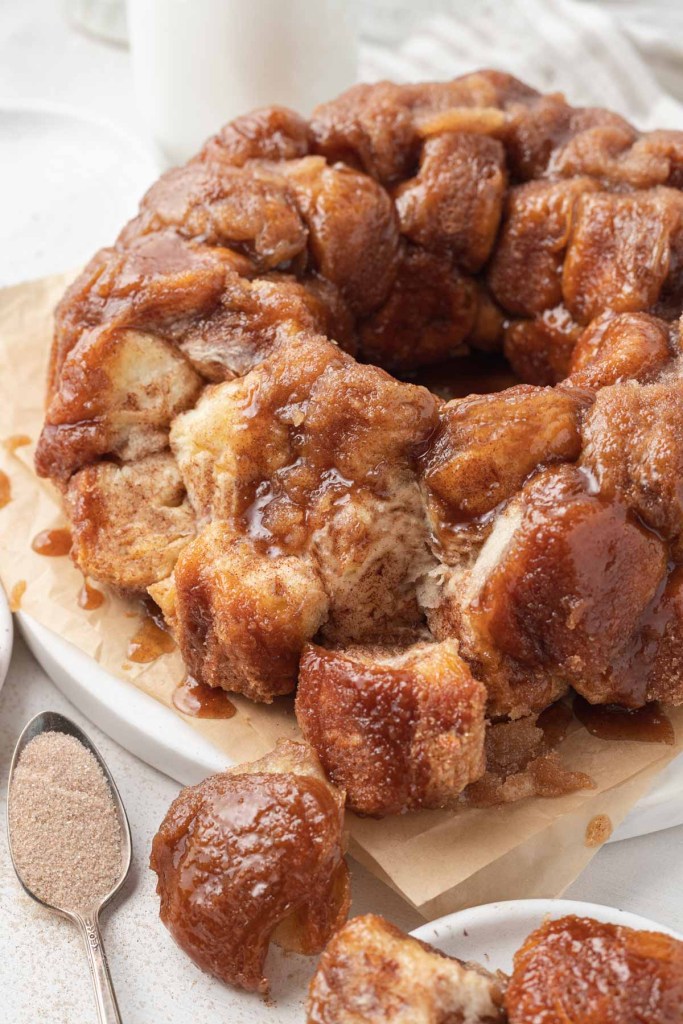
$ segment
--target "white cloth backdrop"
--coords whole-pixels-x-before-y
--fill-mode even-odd
[[[483,66],[509,71],[542,91],[564,91],[571,103],[611,107],[634,121],[640,127],[683,127],[683,3],[671,0],[644,3],[633,0],[608,0],[602,3],[573,0],[428,0],[426,5],[370,0],[360,5],[360,28],[365,41],[361,49],[361,77],[368,81],[381,79],[448,78]],[[406,41],[397,44],[392,35],[413,29]],[[681,98],[681,103],[665,92],[665,87]]]

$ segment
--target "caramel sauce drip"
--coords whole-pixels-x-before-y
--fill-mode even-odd
[[[11,454],[15,453],[18,448],[26,446],[31,443],[31,439],[28,435],[19,434],[13,435],[6,439],[4,443],[5,447]]]
[[[176,689],[173,694],[172,701],[175,708],[186,715],[200,718],[217,719],[228,719],[234,716],[237,710],[234,704],[229,700],[226,692],[220,688],[208,686],[199,682],[189,675]]]
[[[611,836],[613,829],[612,822],[608,815],[604,814],[598,814],[591,819],[586,826],[585,835],[585,845],[588,847],[595,847],[603,845]]]
[[[32,549],[39,554],[50,557],[57,557],[67,555],[71,549],[72,539],[70,531],[64,527],[42,531],[35,536],[31,544]]]
[[[164,654],[171,653],[175,648],[175,642],[169,632],[164,628],[150,615],[146,614],[139,628],[130,641],[127,652],[127,656],[130,661],[137,663],[150,663]]]
[[[11,501],[11,485],[9,477],[4,471],[0,470],[0,508],[4,507]]]
[[[79,593],[78,598],[78,606],[87,611],[98,609],[104,603],[105,597],[104,593],[98,589],[91,586],[88,582],[84,580],[84,584]]]
[[[641,708],[631,710],[615,705],[592,705],[583,698],[578,696],[574,700],[573,706],[576,717],[592,735],[605,740],[625,740],[673,745],[675,741],[675,733],[672,723],[656,701]]]
[[[16,612],[20,610],[23,596],[27,588],[27,584],[25,580],[19,580],[11,589],[9,596],[9,607],[11,612]]]

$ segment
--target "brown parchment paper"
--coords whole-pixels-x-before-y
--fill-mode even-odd
[[[595,814],[607,814],[615,828],[671,759],[683,750],[683,708],[670,713],[678,736],[676,746],[597,740],[576,724],[561,747],[561,758],[569,767],[589,773],[597,788],[552,800],[532,799],[501,808],[419,813],[377,821],[348,815],[352,854],[426,916],[432,917],[474,904],[493,900],[558,895],[573,881],[597,850],[585,844],[585,829]],[[9,594],[18,583],[27,583],[20,608],[94,658],[105,669],[171,707],[171,694],[185,673],[177,651],[148,665],[135,665],[126,659],[128,643],[140,624],[138,610],[110,592],[103,606],[92,612],[83,611],[76,603],[83,579],[68,557],[46,558],[31,551],[31,539],[41,530],[64,524],[58,496],[49,483],[38,480],[32,468],[33,452],[42,422],[44,385],[52,328],[52,309],[72,275],[60,275],[0,291],[0,466],[11,479],[11,502],[0,511],[0,577]],[[254,759],[270,749],[278,737],[297,738],[297,729],[291,700],[284,699],[267,708],[235,697],[238,713],[230,720],[185,719],[236,762]],[[8,439],[27,434],[32,442],[13,451]]]

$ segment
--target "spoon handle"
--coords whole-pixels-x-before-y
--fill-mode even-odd
[[[79,924],[87,952],[97,1007],[99,1024],[122,1024],[101,935],[97,913],[95,912],[79,917]]]

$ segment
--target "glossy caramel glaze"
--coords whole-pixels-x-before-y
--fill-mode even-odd
[[[221,688],[210,687],[195,680],[189,676],[173,692],[172,701],[175,708],[184,714],[194,717],[214,719],[227,719],[233,717],[236,713],[236,707],[228,698],[227,693]]]
[[[659,933],[641,931],[571,916],[546,923],[529,936],[514,958],[514,970],[506,993],[505,1004],[510,1024],[653,1024],[678,1024],[683,1018],[683,943]]]
[[[590,819],[586,827],[584,841],[586,846],[591,847],[595,847],[603,845],[611,837],[613,830],[613,825],[611,820],[607,814],[599,814]]]
[[[103,592],[97,588],[93,587],[85,580],[78,596],[78,605],[85,610],[91,611],[101,607],[105,600],[105,596]]]
[[[520,720],[536,715],[573,688],[591,702],[636,708],[655,700],[683,702],[683,418],[680,322],[683,300],[683,132],[641,132],[609,110],[574,108],[559,94],[544,96],[508,75],[486,70],[443,83],[360,85],[316,109],[309,121],[280,107],[257,111],[226,126],[186,164],[161,176],[112,246],[95,255],[58,307],[45,423],[36,451],[36,468],[60,486],[73,530],[73,558],[85,575],[135,594],[150,593],[160,606],[193,679],[265,702],[296,690],[302,651],[311,642],[345,659],[351,693],[358,648],[377,679],[385,672],[375,650],[451,641],[488,696],[470,733],[479,736],[486,720]],[[557,792],[572,783],[550,752],[504,778],[505,793]],[[474,778],[468,745],[459,754],[461,781]],[[362,695],[344,705],[350,723],[362,719]],[[432,799],[419,784],[408,804]],[[485,382],[470,367],[473,358],[487,367]]]
[[[72,536],[70,530],[63,528],[57,528],[42,531],[35,536],[31,542],[31,546],[34,551],[39,554],[50,557],[60,557],[69,554],[72,544]]]
[[[13,454],[15,452],[21,447],[30,445],[32,439],[27,435],[19,434],[9,436],[4,442],[4,445],[9,452]]]
[[[0,470],[0,508],[5,507],[11,500],[11,484],[9,476],[5,472]]]
[[[618,689],[618,700],[636,707],[647,699],[647,678],[620,674],[614,682],[603,684],[636,630],[667,574],[667,547],[655,533],[646,529],[625,506],[594,493],[582,473],[567,465],[539,473],[525,485],[520,521],[512,540],[491,570],[470,608],[472,626],[500,661],[490,667],[490,704],[504,712],[512,705],[546,704],[549,687],[551,696],[559,696],[570,682],[577,691],[591,697],[599,685],[601,700],[609,700],[610,692]]]
[[[163,627],[149,615],[145,615],[139,627],[129,642],[126,656],[131,661],[138,663],[150,663],[164,654],[171,653],[175,648],[175,641],[166,628]]]
[[[615,705],[592,705],[582,698],[576,697],[573,704],[574,714],[592,735],[605,740],[623,740],[666,744],[671,745],[675,743],[675,732],[671,721],[656,702],[634,709],[623,708]]]
[[[307,1007],[307,1024],[502,1024],[505,1018],[502,1008],[504,977],[494,975],[475,964],[465,964],[402,932],[378,915],[368,914],[351,920],[332,938],[324,952],[310,985]]]
[[[380,648],[334,652],[309,643],[303,652],[295,707],[297,718],[305,738],[313,745],[330,779],[346,790],[348,806],[359,813],[378,816],[424,807],[438,808],[453,805],[461,791],[483,772],[485,688],[473,678],[452,641],[439,644],[417,644],[399,652]]]
[[[348,874],[342,850],[342,798],[323,778],[302,744],[282,743],[275,752],[262,760],[206,779],[200,785],[183,790],[170,808],[153,842],[150,866],[158,875],[157,890],[161,898],[161,918],[181,948],[202,968],[228,983],[248,989],[265,991],[264,962],[271,938],[308,955],[321,951],[333,930],[344,921],[348,907]]]
[[[23,596],[27,588],[27,583],[23,579],[15,583],[12,588],[9,595],[9,606],[11,612],[16,612],[20,610]]]

